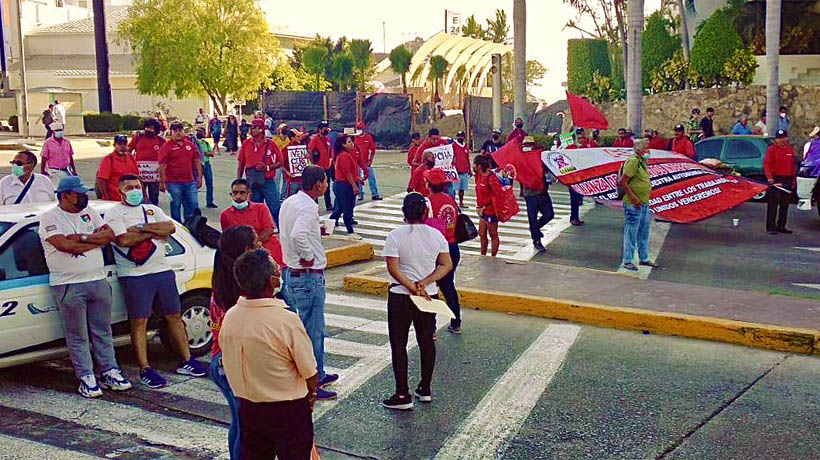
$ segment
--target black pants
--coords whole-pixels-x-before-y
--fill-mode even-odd
[[[767,231],[774,231],[786,228],[788,209],[792,195],[783,191],[775,187],[770,187],[767,197],[767,216],[766,227]],[[775,176],[774,179],[775,183],[780,183],[787,187],[791,187],[793,179],[791,177]]]
[[[159,204],[159,182],[148,182],[143,184],[147,192],[149,202],[157,207]]]
[[[543,236],[543,234],[540,229],[554,218],[554,210],[550,195],[546,193],[534,196],[526,196],[525,200],[527,207],[527,212],[529,228],[533,242],[539,242]],[[542,215],[538,217],[539,212]]]
[[[348,234],[354,233],[353,224],[353,214],[356,201],[356,196],[354,193],[352,185],[346,182],[336,181],[334,185],[335,198],[339,206],[334,208],[334,212],[331,214],[330,218],[335,220],[342,216]]]
[[[571,220],[580,220],[580,208],[583,203],[583,195],[574,191],[570,186],[569,189],[571,210],[570,216]]]
[[[240,448],[242,460],[272,460],[276,457],[280,460],[309,460],[313,444],[313,421],[308,401],[306,397],[298,400],[275,402],[254,402],[241,398],[237,398],[239,402]]]
[[[325,170],[328,187],[324,195],[325,204],[326,210],[332,210],[333,206],[331,200],[331,185],[333,180],[332,173],[332,169]]]
[[[436,283],[442,293],[448,306],[455,316],[451,321],[451,327],[461,327],[460,307],[458,295],[454,282],[455,272],[460,260],[460,250],[458,244],[449,244],[449,252],[454,268]]]
[[[410,324],[414,326],[421,359],[421,381],[419,386],[426,390],[430,388],[435,362],[435,344],[433,340],[433,334],[435,330],[435,314],[421,312],[412,301],[409,295],[390,292],[388,298],[388,327],[392,358],[392,363],[396,385],[396,393],[400,395],[408,395],[408,361],[407,346]]]

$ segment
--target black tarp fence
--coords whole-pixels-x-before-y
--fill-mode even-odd
[[[474,149],[479,146],[490,137],[493,128],[492,123],[492,98],[468,96],[469,100],[465,100],[463,111],[465,118],[465,125],[468,120]],[[563,108],[559,102],[538,111],[539,103],[528,103],[524,129],[531,134],[545,134],[551,132],[558,132],[564,119],[558,114]],[[514,107],[513,103],[502,104],[502,133],[505,135],[513,129],[514,113]]]
[[[366,126],[366,131],[372,135],[380,148],[404,148],[409,144],[410,138],[412,111],[410,97],[404,94],[388,94],[383,93],[367,96],[362,103],[362,119]]]

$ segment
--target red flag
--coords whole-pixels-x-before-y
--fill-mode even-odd
[[[544,166],[541,160],[541,149],[534,147],[534,150],[530,152],[523,152],[521,144],[514,142],[510,142],[491,154],[500,169],[506,172],[508,177],[518,181],[525,186],[531,189],[539,190],[543,190],[543,186]]]
[[[567,99],[570,109],[573,125],[577,127],[581,127],[591,129],[608,130],[608,121],[598,109],[586,100],[580,97],[567,92]]]

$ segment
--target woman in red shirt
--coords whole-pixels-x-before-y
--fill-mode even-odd
[[[453,198],[445,192],[450,182],[444,172],[439,169],[433,169],[425,172],[424,177],[428,184],[431,193],[429,197],[431,217],[444,223],[445,229],[444,235],[449,247],[449,252],[453,265],[453,269],[436,283],[444,296],[448,306],[455,316],[447,330],[454,334],[461,334],[461,328],[460,305],[457,291],[454,284],[455,271],[460,260],[460,251],[455,236],[455,227],[458,214],[458,208]]]
[[[210,322],[213,336],[212,355],[210,365],[210,375],[215,384],[220,388],[227,401],[231,417],[228,439],[230,458],[234,460],[239,459],[240,448],[239,437],[239,410],[237,402],[227,380],[222,362],[222,353],[218,342],[220,328],[226,312],[237,303],[239,295],[239,288],[234,278],[233,269],[235,260],[247,251],[261,247],[256,234],[250,226],[237,226],[224,231],[219,239],[219,248],[214,257],[214,268],[212,278],[212,296],[210,302]]]
[[[340,204],[329,217],[337,221],[341,213],[348,235],[353,238],[360,239],[354,232],[353,225],[353,213],[356,197],[359,193],[358,178],[358,163],[355,156],[355,146],[352,137],[346,134],[339,134],[336,139],[334,147],[336,153],[335,164],[335,175],[334,190],[336,198]]]
[[[500,243],[498,232],[498,224],[499,220],[494,209],[492,199],[493,195],[501,193],[501,185],[491,168],[489,157],[480,155],[475,157],[474,162],[474,170],[476,181],[476,197],[477,213],[479,217],[479,234],[481,251],[481,255],[486,255],[488,246],[488,234],[492,244],[491,255],[495,257],[498,251]]]

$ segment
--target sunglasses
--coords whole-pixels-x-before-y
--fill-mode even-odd
[[[28,163],[24,163],[23,161],[18,160],[9,161],[11,165],[21,166],[21,167],[26,165]]]

